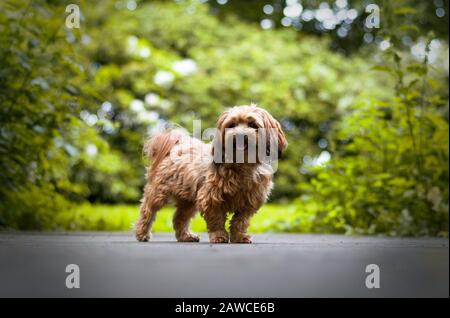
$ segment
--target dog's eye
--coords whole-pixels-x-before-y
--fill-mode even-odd
[[[250,128],[257,129],[259,128],[256,123],[252,122],[251,121],[248,125]]]
[[[227,128],[232,128],[236,127],[236,124],[234,123],[230,123],[232,124],[229,124]]]

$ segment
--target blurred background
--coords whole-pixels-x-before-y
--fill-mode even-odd
[[[396,236],[448,236],[449,195],[448,190],[449,119],[448,0],[420,1],[324,0],[187,0],[169,1],[121,0],[111,1],[5,0],[0,3],[0,228],[23,230],[130,230],[138,214],[138,204],[143,186],[146,161],[141,153],[145,137],[171,122],[192,130],[192,120],[202,119],[202,128],[214,127],[217,117],[226,107],[254,102],[267,109],[281,121],[290,145],[279,166],[271,199],[254,218],[250,232],[295,232],[369,234]],[[168,207],[158,213],[154,231],[171,231],[172,208]],[[71,3],[78,4],[81,13],[79,28],[68,28],[66,6]],[[194,231],[205,231],[204,221],[198,215],[193,224]]]

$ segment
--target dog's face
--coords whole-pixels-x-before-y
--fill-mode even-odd
[[[214,141],[213,150],[220,146],[222,150],[222,162],[243,163],[241,162],[259,163],[261,158],[257,153],[262,150],[266,156],[274,157],[274,150],[279,157],[287,146],[287,142],[279,122],[272,117],[267,111],[254,105],[248,106],[236,106],[222,113],[218,120],[217,125],[218,133]],[[260,139],[265,137],[265,141]]]

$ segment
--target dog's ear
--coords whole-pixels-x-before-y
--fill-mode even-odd
[[[278,156],[279,158],[286,149],[288,144],[284,133],[281,125],[270,113],[263,109],[259,109],[259,113],[260,113],[264,124],[264,128],[269,130],[269,133],[267,134],[266,151],[266,155],[270,155],[270,141],[271,139],[277,142],[278,148]]]
[[[219,117],[217,121],[216,128],[217,130],[214,138],[212,144],[212,149],[211,149],[214,162],[219,163],[224,162],[225,151],[224,138],[225,130],[224,123],[229,114],[229,111],[224,111]]]

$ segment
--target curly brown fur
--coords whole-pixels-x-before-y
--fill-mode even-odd
[[[153,162],[147,172],[147,180],[140,210],[140,216],[136,226],[136,237],[138,241],[147,241],[150,237],[150,229],[157,212],[161,208],[172,198],[176,203],[176,210],[173,220],[176,238],[181,242],[197,242],[200,238],[189,230],[190,222],[195,215],[196,211],[200,211],[206,222],[211,243],[251,243],[251,239],[247,232],[251,218],[268,198],[273,185],[272,181],[273,173],[269,165],[260,162],[252,163],[222,163],[213,161],[214,148],[224,144],[217,141],[236,137],[239,133],[245,133],[256,140],[258,128],[273,128],[276,134],[267,136],[277,140],[279,153],[288,146],[280,124],[265,110],[254,105],[234,107],[224,112],[219,118],[217,124],[218,133],[215,140],[209,144],[205,144],[179,130],[169,130],[153,137],[145,145],[145,151]],[[225,228],[227,212],[234,212],[230,225],[230,236]]]

